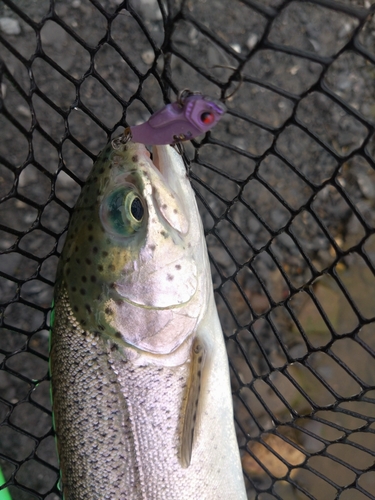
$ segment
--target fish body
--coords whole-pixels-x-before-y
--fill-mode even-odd
[[[54,304],[50,357],[54,421],[57,438],[64,500],[100,499],[121,500],[245,500],[246,496],[234,426],[227,357],[214,299],[209,265],[202,226],[193,192],[180,156],[171,146],[156,146],[152,161],[144,145],[118,142],[108,145],[95,164],[75,208],[58,268]]]

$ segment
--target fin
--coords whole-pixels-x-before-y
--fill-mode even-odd
[[[194,442],[194,435],[198,414],[198,406],[201,387],[202,371],[204,366],[206,355],[206,349],[204,343],[195,337],[192,348],[190,371],[187,393],[186,404],[184,410],[184,414],[181,441],[180,454],[181,467],[188,468],[191,461],[192,450]]]

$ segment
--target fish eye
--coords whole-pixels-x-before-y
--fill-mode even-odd
[[[137,221],[141,221],[143,218],[144,213],[144,209],[141,201],[140,198],[137,197],[133,199],[131,206],[131,212],[133,216]]]
[[[126,185],[109,192],[103,199],[100,208],[100,217],[103,227],[112,234],[118,236],[129,236],[141,229],[145,211],[144,204],[139,194],[134,186],[130,185]]]

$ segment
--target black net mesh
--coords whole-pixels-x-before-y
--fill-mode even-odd
[[[55,270],[72,208],[94,160],[109,138],[127,125],[142,122],[185,87],[216,97],[227,95],[242,83],[227,103],[229,111],[212,133],[185,145],[192,182],[196,191],[207,236],[219,313],[226,338],[231,370],[236,425],[249,499],[336,499],[349,500],[375,499],[375,233],[375,37],[374,4],[368,0],[316,1],[251,0],[211,1],[146,0],[130,2],[118,0],[3,0],[0,4],[0,321],[0,465],[12,499],[58,499],[58,469],[52,425],[48,375],[48,328]]]

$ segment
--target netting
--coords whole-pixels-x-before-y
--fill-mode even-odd
[[[0,319],[0,464],[6,485],[13,499],[59,499],[58,472],[49,396],[48,363],[49,314],[56,266],[74,203],[94,160],[109,138],[125,126],[142,122],[185,87],[221,98],[240,86],[226,103],[229,111],[213,131],[185,146],[191,180],[197,195],[207,237],[217,303],[229,355],[237,433],[249,499],[343,499],[375,499],[375,234],[375,5],[367,0],[263,1],[210,1],[146,0],[130,2],[117,0],[17,1],[4,0],[0,5]]]

